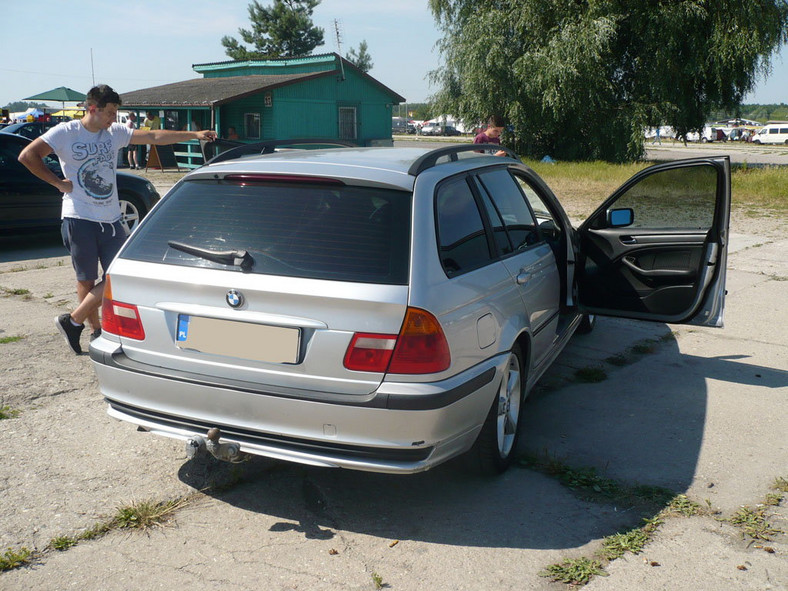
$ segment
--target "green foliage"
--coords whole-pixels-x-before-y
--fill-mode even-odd
[[[16,568],[28,563],[32,554],[26,547],[23,547],[18,550],[13,550],[12,548],[8,548],[3,554],[0,554],[0,571],[4,571]]]
[[[43,103],[33,102],[19,101],[15,101],[8,104],[1,108],[11,111],[9,112],[22,112],[26,111],[30,108],[35,108],[43,110],[49,109],[48,105]]]
[[[599,561],[584,557],[577,559],[567,559],[560,563],[551,565],[539,574],[544,577],[548,577],[555,581],[576,585],[586,585],[595,575],[607,576],[603,569]]]
[[[6,405],[2,405],[0,408],[0,420],[10,419],[15,418],[20,414],[19,410],[12,409],[12,408]]]
[[[738,2],[709,2],[702,0],[675,2],[610,1],[476,0],[430,0],[430,6],[445,36],[439,44],[446,65],[431,74],[439,89],[435,99],[439,111],[450,112],[468,121],[482,121],[495,112],[506,117],[514,130],[502,140],[522,154],[537,158],[547,155],[564,160],[635,161],[644,155],[644,126],[671,125],[681,134],[701,127],[714,109],[735,110],[763,73],[770,71],[770,59],[788,39],[788,3],[784,0],[742,0]]]
[[[227,55],[234,60],[245,60],[309,55],[316,47],[323,45],[324,32],[322,28],[314,26],[311,17],[314,9],[322,0],[275,0],[270,8],[263,7],[257,0],[253,0],[248,9],[252,30],[240,28],[239,33],[243,41],[253,47],[249,49],[234,38],[226,35],[221,41]]]
[[[346,55],[346,59],[352,63],[364,72],[367,73],[375,66],[368,51],[368,46],[366,40],[362,40],[359,45],[358,50],[351,48]]]
[[[627,552],[635,554],[639,554],[643,549],[650,538],[649,532],[642,528],[637,528],[629,531],[608,536],[603,539],[603,547],[601,553],[608,560],[614,560],[622,556]]]
[[[741,507],[729,520],[729,522],[741,528],[746,535],[754,539],[765,540],[771,540],[773,536],[783,532],[772,525],[768,520],[768,518],[766,506],[761,505],[754,508],[747,506]]]
[[[60,551],[64,551],[70,548],[78,543],[78,540],[68,536],[58,536],[60,537],[53,538],[50,542],[50,546],[54,549]]]
[[[699,504],[691,500],[685,495],[681,494],[672,499],[663,511],[663,515],[679,515],[687,517],[693,516],[699,514],[701,510]]]
[[[166,524],[172,517],[175,512],[187,504],[187,499],[179,499],[161,502],[150,500],[138,502],[127,506],[119,507],[115,516],[112,522],[113,526],[120,528],[148,529],[155,526]]]
[[[396,116],[400,116],[419,121],[429,120],[438,114],[430,103],[407,103],[394,106],[392,114]]]
[[[578,369],[575,373],[575,377],[578,382],[587,383],[598,383],[607,380],[607,374],[603,368],[597,367],[586,367]]]
[[[8,336],[6,337],[0,337],[0,344],[5,344],[10,343],[17,342],[23,339],[25,337],[21,336]]]

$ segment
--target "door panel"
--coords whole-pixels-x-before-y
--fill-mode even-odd
[[[581,254],[578,282],[580,304],[584,312],[678,323],[682,322],[721,326],[730,199],[730,165],[727,157],[710,159],[698,159],[654,166],[636,175],[600,207],[578,230]],[[632,213],[625,225],[615,226],[613,211],[620,213],[627,210]]]

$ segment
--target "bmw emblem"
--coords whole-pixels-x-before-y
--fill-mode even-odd
[[[227,293],[225,297],[227,303],[230,307],[234,308],[238,308],[242,306],[244,302],[244,298],[241,292],[235,289],[230,289]]]

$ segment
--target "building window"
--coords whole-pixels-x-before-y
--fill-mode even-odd
[[[357,128],[356,107],[339,107],[339,138],[346,140],[357,140]]]
[[[245,137],[248,139],[260,139],[261,135],[261,118],[259,113],[246,113],[244,118],[245,124]]]

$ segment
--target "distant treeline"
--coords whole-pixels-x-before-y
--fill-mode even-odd
[[[735,117],[757,121],[763,123],[770,120],[788,121],[788,105],[784,103],[779,104],[769,104],[765,105],[755,104],[742,104],[735,114],[721,111],[712,113],[708,120],[712,121],[718,121],[733,118]]]
[[[708,118],[708,122],[737,118],[742,118],[757,121],[764,123],[769,120],[775,120],[788,121],[788,104],[782,103],[780,104],[744,104],[734,113],[719,111],[711,113]],[[441,114],[436,111],[430,103],[408,103],[394,106],[392,115],[422,121],[431,119]]]

